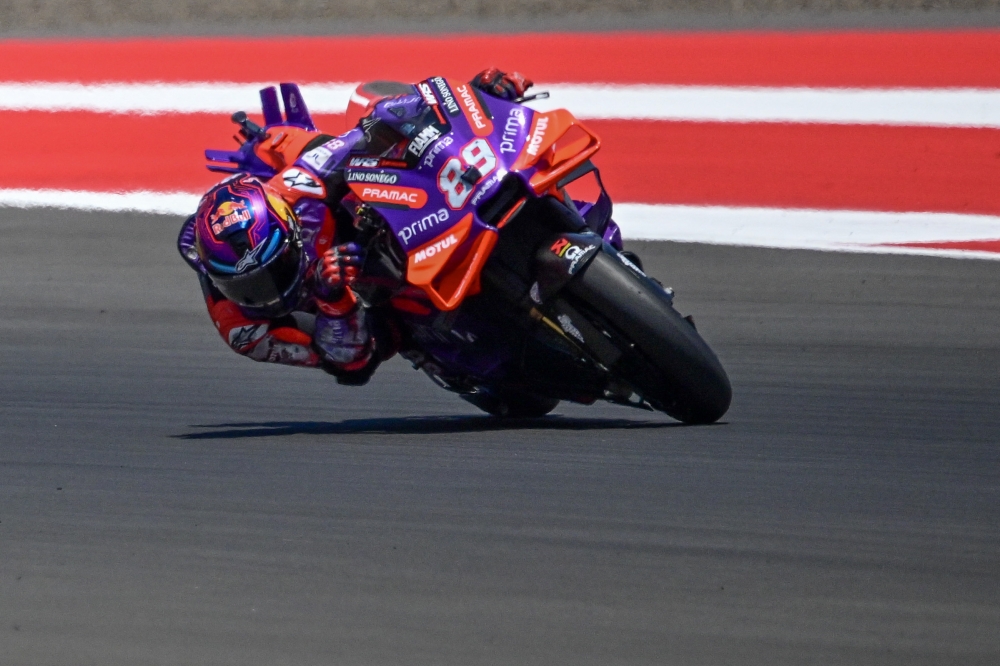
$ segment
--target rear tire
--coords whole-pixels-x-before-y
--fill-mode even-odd
[[[594,324],[606,330],[619,342],[624,339],[633,345],[612,370],[635,387],[656,408],[685,423],[704,424],[715,422],[725,414],[731,404],[732,392],[728,376],[714,353],[690,323],[674,310],[671,299],[657,283],[628,267],[613,254],[604,251],[597,254],[587,267],[567,285],[568,293],[582,305],[582,309],[596,314]]]

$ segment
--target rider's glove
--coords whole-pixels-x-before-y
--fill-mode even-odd
[[[354,284],[356,280],[363,261],[361,247],[354,243],[347,243],[327,250],[317,261],[315,272],[318,291],[327,300],[334,300],[343,295],[344,289]]]
[[[506,73],[494,67],[491,67],[481,72],[473,79],[472,84],[479,89],[493,96],[511,101],[523,97],[528,88],[533,87],[533,82],[517,72]]]

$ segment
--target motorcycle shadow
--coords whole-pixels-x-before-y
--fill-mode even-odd
[[[653,429],[685,427],[682,423],[670,421],[641,421],[625,419],[575,418],[556,416],[528,419],[503,419],[487,416],[427,416],[344,420],[336,422],[302,421],[274,421],[194,425],[190,427],[212,430],[175,435],[173,438],[191,440],[278,437],[301,434],[326,435],[397,434],[438,434],[525,430],[556,430],[579,431],[635,429]]]

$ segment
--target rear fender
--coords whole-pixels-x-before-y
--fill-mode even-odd
[[[601,251],[603,242],[598,234],[589,233],[564,233],[552,237],[540,247],[535,256],[536,280],[530,291],[530,298],[537,304],[542,304],[563,288],[574,276],[585,268],[597,253]]]

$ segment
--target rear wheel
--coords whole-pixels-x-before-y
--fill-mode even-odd
[[[615,254],[600,252],[567,286],[569,294],[596,326],[608,332],[625,353],[612,371],[637,388],[644,398],[656,408],[685,423],[702,424],[715,422],[725,414],[730,405],[732,393],[730,382],[719,360],[691,323],[674,310],[670,296],[656,282],[625,265]]]

